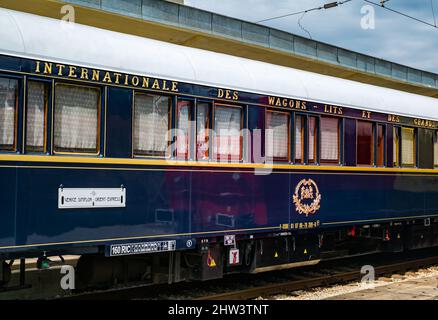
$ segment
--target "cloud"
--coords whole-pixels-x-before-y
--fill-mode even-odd
[[[379,7],[374,7],[375,17],[375,29],[362,30],[361,25],[361,8],[368,3],[362,0],[354,0],[341,6],[327,10],[311,11],[301,18],[301,25],[310,32],[313,39],[397,63],[432,72],[438,73],[437,53],[438,49],[438,29],[417,22]],[[303,1],[283,0],[268,1],[262,0],[185,0],[186,4],[191,6],[253,22],[264,19],[321,6],[330,0],[307,0]],[[434,24],[430,0],[399,0],[388,2],[386,6]],[[307,37],[307,33],[297,24],[301,14],[261,23],[268,26]],[[438,0],[433,0],[435,4],[435,11],[438,16]]]

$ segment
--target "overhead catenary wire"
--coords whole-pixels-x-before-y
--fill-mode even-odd
[[[391,1],[389,0],[380,0],[380,4],[383,8],[385,5],[385,3]]]
[[[265,19],[257,21],[255,21],[255,23],[259,23],[274,20],[283,18],[296,15],[303,14],[303,15],[309,12],[326,9],[329,9],[352,1],[354,0],[345,0],[343,1],[337,1],[329,3],[327,3],[321,6],[308,9],[296,12],[286,14]]]

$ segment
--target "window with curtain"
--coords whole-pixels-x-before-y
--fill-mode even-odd
[[[304,135],[305,121],[305,117],[301,115],[296,115],[295,118],[295,163],[304,163]]]
[[[400,138],[399,127],[393,127],[393,166],[399,166],[399,154]]]
[[[434,166],[437,167],[438,167],[438,131],[435,131],[433,135],[434,154]]]
[[[166,151],[169,143],[170,117],[170,111],[171,99],[166,96],[139,94],[135,94],[134,103],[134,154],[137,155],[158,156],[162,157],[166,156]]]
[[[18,101],[18,80],[5,78],[0,78],[0,150],[10,151],[15,149],[15,140],[16,120],[16,116]]]
[[[241,109],[236,107],[229,107],[220,105],[215,108],[215,117],[214,129],[215,133],[214,148],[215,160],[222,160],[226,159],[228,160],[237,161],[241,159],[242,153],[241,125],[242,115]]]
[[[56,85],[55,90],[54,130],[54,152],[84,153],[97,153],[99,146],[98,142],[99,138],[98,126],[99,124],[100,90],[96,88],[67,85]]]
[[[26,151],[31,152],[44,152],[45,144],[45,132],[46,117],[48,98],[48,85],[42,82],[30,81],[28,82],[27,93],[26,118]]]
[[[378,126],[377,124],[377,166],[381,167],[384,166],[385,150],[385,133],[384,135],[385,128],[384,126],[379,124]]]
[[[201,102],[197,103],[196,120],[197,125],[196,138],[196,145],[197,160],[209,160],[209,136],[210,114],[210,104]]]
[[[374,165],[374,154],[373,123],[364,121],[357,121],[357,165]]]
[[[317,147],[317,118],[315,117],[310,116],[309,118],[308,135],[308,162],[309,164],[313,164],[317,163],[316,153]]]
[[[289,114],[281,112],[268,111],[266,114],[266,129],[265,142],[266,156],[271,159],[278,160],[289,160],[289,118]]]
[[[340,142],[339,127],[339,119],[332,117],[321,117],[320,121],[321,141],[321,149],[320,153],[321,157],[321,162],[328,163],[339,163],[339,146]]]
[[[187,160],[189,159],[190,149],[190,125],[192,102],[190,101],[178,101],[177,108],[177,122],[176,145],[176,152],[177,158]]]
[[[402,142],[402,158],[401,160],[402,166],[415,166],[416,155],[415,148],[415,129],[411,128],[402,127],[401,130],[402,134],[401,138]]]

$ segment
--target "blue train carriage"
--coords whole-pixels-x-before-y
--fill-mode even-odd
[[[0,256],[3,261],[3,285],[9,271],[7,260],[34,257],[44,261],[54,255],[76,254],[81,256],[77,264],[77,273],[82,285],[114,282],[111,277],[132,280],[148,279],[151,283],[214,279],[233,272],[257,272],[317,263],[322,259],[379,251],[400,251],[437,245],[438,183],[437,99],[245,59],[112,32],[81,25],[60,25],[59,21],[28,14],[0,9],[0,195],[2,219],[0,226]]]

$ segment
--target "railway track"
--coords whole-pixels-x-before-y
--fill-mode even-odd
[[[353,271],[341,272],[328,275],[318,276],[314,278],[308,278],[300,280],[293,280],[282,283],[278,283],[257,287],[236,291],[205,296],[194,299],[195,300],[246,300],[261,297],[266,297],[282,293],[319,287],[360,280],[363,275],[358,269]],[[424,267],[437,264],[438,262],[438,257],[431,257],[410,261],[379,266],[374,268],[375,276],[379,276],[396,273],[401,273],[410,270],[415,270]]]
[[[199,283],[183,283],[171,285],[140,286],[85,293],[65,297],[61,299],[92,299],[103,300],[126,299],[158,300],[247,300],[261,297],[266,298],[278,294],[357,281],[365,275],[361,273],[361,266],[368,264],[373,264],[376,279],[381,276],[403,273],[407,271],[414,271],[426,267],[438,265],[438,252],[434,250],[415,254],[401,254],[368,256],[323,262],[316,266],[271,272],[263,274],[251,275],[243,274],[230,276],[223,279]]]

